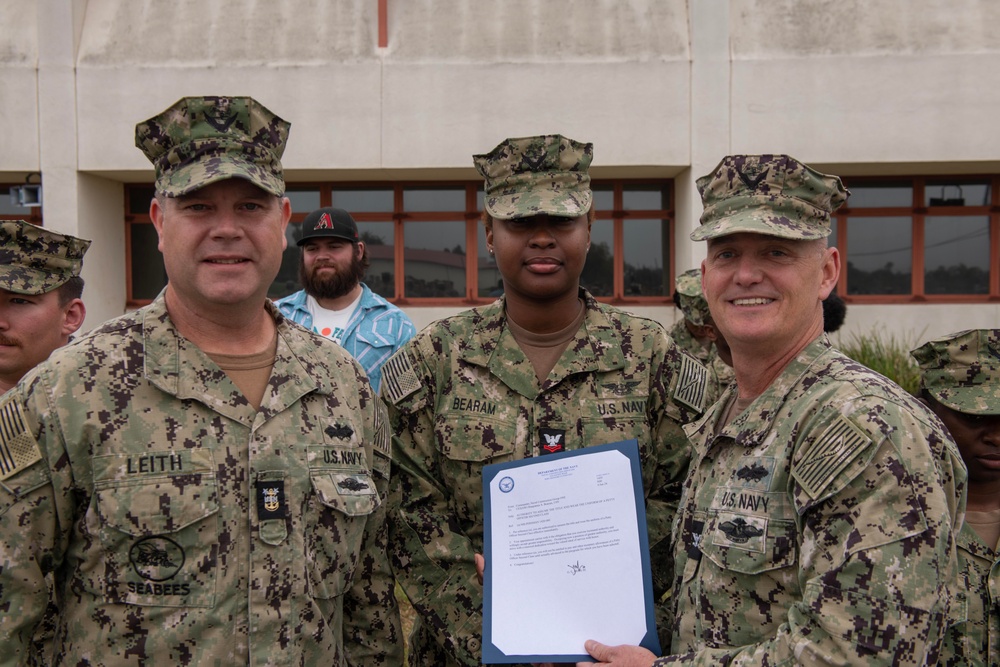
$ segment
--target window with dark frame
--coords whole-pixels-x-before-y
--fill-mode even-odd
[[[14,202],[9,193],[12,187],[25,185],[23,183],[0,183],[0,220],[23,220],[36,225],[42,226],[43,222],[41,206],[22,206]]]
[[[829,242],[841,250],[842,266],[838,292],[850,302],[865,303],[976,302],[1000,300],[1000,177],[964,177],[870,178],[843,179],[852,193],[845,206],[835,213],[834,230]]]
[[[268,293],[276,299],[298,290],[299,226],[308,212],[325,205],[349,210],[357,222],[371,262],[364,281],[375,292],[396,303],[412,305],[466,305],[488,303],[502,293],[503,286],[493,259],[487,252],[481,214],[483,205],[482,182],[438,182],[289,184],[287,193],[294,211],[286,235],[288,243],[277,278]],[[674,221],[672,180],[594,180],[596,219],[593,226],[591,249],[580,282],[603,302],[668,304],[673,286],[672,242]],[[125,185],[128,305],[132,308],[152,301],[167,282],[148,210],[153,191],[151,185]]]

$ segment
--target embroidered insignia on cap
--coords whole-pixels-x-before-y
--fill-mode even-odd
[[[0,408],[0,480],[6,480],[26,468],[41,460],[41,454],[34,436],[26,429],[21,410],[21,402],[14,400],[7,400]]]
[[[675,388],[674,399],[700,412],[703,410],[708,382],[708,372],[706,368],[690,356],[682,353],[680,375]]]
[[[382,375],[381,392],[384,398],[395,404],[420,389],[421,385],[408,355],[405,350],[400,350],[389,359],[382,367]]]
[[[818,498],[829,484],[845,469],[855,456],[871,443],[871,438],[840,414],[834,422],[808,449],[804,454],[801,463],[795,466],[792,472],[792,476],[809,496],[814,499]]]
[[[315,229],[333,229],[333,224],[331,216],[327,213],[324,212],[320,217],[319,221],[315,224]]]
[[[758,165],[749,165],[743,169],[737,172],[740,178],[748,189],[755,191],[766,176],[768,172],[767,168],[760,170]]]

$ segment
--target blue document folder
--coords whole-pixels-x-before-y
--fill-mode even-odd
[[[484,526],[484,549],[486,560],[484,584],[482,663],[489,664],[592,661],[580,642],[579,652],[539,652],[523,653],[502,648],[503,640],[494,635],[495,614],[506,614],[503,623],[505,637],[517,635],[522,623],[525,633],[531,633],[534,647],[543,647],[547,642],[539,634],[554,638],[572,636],[580,633],[580,628],[569,627],[567,619],[556,614],[540,618],[536,608],[501,608],[494,591],[495,567],[533,567],[528,557],[517,563],[496,563],[494,545],[503,539],[508,559],[513,558],[510,546],[515,540],[508,535],[539,530],[531,536],[535,544],[543,544],[549,564],[558,560],[561,570],[558,575],[546,579],[539,590],[536,582],[532,584],[531,596],[556,596],[567,578],[581,573],[587,566],[571,553],[576,538],[565,538],[570,544],[563,545],[550,539],[545,530],[530,526],[529,511],[518,513],[513,521],[523,522],[529,530],[519,532],[520,525],[493,526],[494,494],[504,494],[496,508],[517,507],[516,494],[538,478],[553,479],[574,467],[573,458],[614,451],[627,458],[627,467],[631,474],[631,498],[615,499],[620,503],[634,502],[635,525],[614,526],[614,531],[636,531],[639,552],[635,559],[641,569],[641,602],[629,595],[628,600],[644,608],[645,632],[638,644],[660,656],[653,607],[652,581],[638,445],[635,439],[520,460],[484,466],[483,472]],[[602,615],[610,621],[619,615],[617,610],[595,598],[586,613],[594,615],[600,628]],[[587,637],[607,644],[618,643],[601,636],[598,629],[596,636]],[[567,511],[557,513],[564,525],[572,523],[564,520],[571,515]],[[587,586],[585,575],[571,581]],[[558,558],[564,549],[567,554],[564,565]],[[565,649],[566,640],[553,643]],[[545,517],[547,511],[543,507],[538,513]],[[516,532],[494,533],[494,529]],[[517,575],[506,575],[508,581]],[[546,588],[551,580],[552,591]],[[559,532],[554,527],[549,533]],[[530,502],[522,507],[530,508]]]

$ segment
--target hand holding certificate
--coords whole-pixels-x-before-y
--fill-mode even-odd
[[[595,639],[603,643],[641,645],[659,654],[653,617],[650,564],[637,443],[632,440],[484,467],[485,541],[486,560],[482,658],[484,663],[541,662],[566,662],[590,659],[583,647],[586,639]]]

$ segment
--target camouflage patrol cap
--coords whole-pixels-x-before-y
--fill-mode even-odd
[[[136,126],[136,144],[154,165],[157,191],[169,197],[181,196],[215,182],[232,178],[245,179],[277,197],[284,195],[285,187],[280,159],[284,151],[290,125],[250,97],[185,97],[162,113]]]
[[[713,173],[697,179],[697,186],[702,198],[704,208],[699,227],[692,232],[691,239],[696,241],[705,240],[739,232],[749,232],[793,239],[819,239],[828,236],[831,230],[831,214],[845,202],[849,194],[839,177],[822,174],[786,155],[735,155],[724,158]]]
[[[939,402],[952,409],[963,413],[982,415],[1000,415],[1000,329],[979,329],[959,332],[927,342],[910,353],[920,365],[922,386]]]
[[[705,325],[710,315],[707,302],[704,297],[701,284],[701,273],[699,269],[692,269],[677,275],[675,288],[679,296],[680,307],[686,319],[693,324],[700,326]]]
[[[476,168],[485,179],[485,208],[495,219],[506,220],[543,214],[565,217],[576,217],[588,213],[593,200],[588,170],[593,158],[593,144],[578,142],[559,135],[543,135],[530,137],[507,139],[487,154],[473,156]]]
[[[83,257],[92,241],[50,231],[21,220],[0,222],[0,288],[16,294],[37,295],[52,291],[81,273]]]

